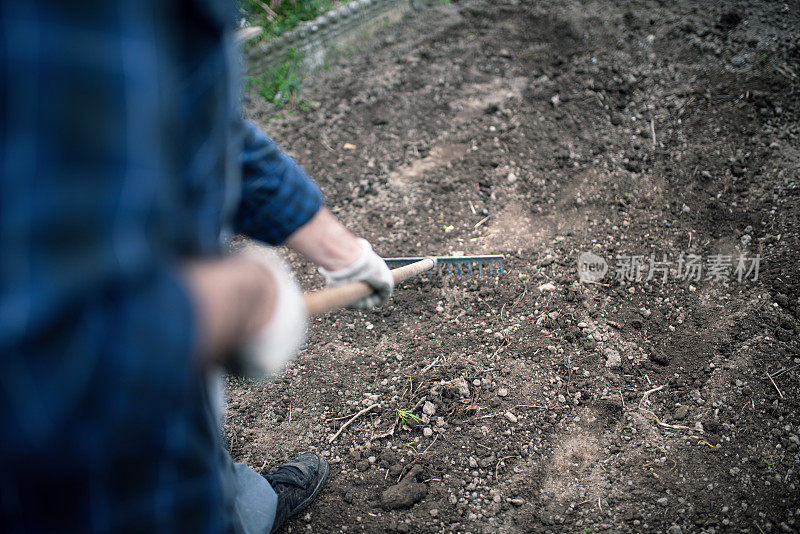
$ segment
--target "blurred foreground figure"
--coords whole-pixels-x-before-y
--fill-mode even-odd
[[[0,532],[271,532],[314,499],[327,478],[328,466],[319,456],[307,453],[263,476],[241,464],[233,464],[221,445],[219,418],[209,386],[213,368],[239,369],[262,376],[278,371],[302,343],[306,316],[298,287],[278,261],[258,252],[225,257],[224,237],[238,231],[270,245],[285,243],[318,264],[331,285],[363,279],[377,290],[362,306],[381,304],[393,290],[389,271],[367,242],[356,238],[324,207],[322,194],[300,167],[254,126],[241,120],[233,35],[235,9],[232,0],[110,0],[81,2],[6,0],[0,2],[0,411]]]

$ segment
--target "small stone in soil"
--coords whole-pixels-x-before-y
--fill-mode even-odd
[[[673,418],[678,421],[685,419],[688,414],[688,407],[686,406],[679,406],[675,411],[673,415]]]
[[[381,495],[381,506],[386,510],[390,510],[403,508],[407,508],[423,499],[427,494],[427,487],[425,484],[416,482],[416,476],[421,473],[421,469],[415,466],[401,482],[386,489]]]
[[[608,349],[605,351],[606,361],[606,367],[613,369],[619,368],[622,363],[621,354],[616,350],[612,349]]]
[[[670,362],[669,357],[665,354],[657,351],[653,351],[649,356],[650,360],[660,365],[667,366]]]
[[[406,523],[395,521],[397,520],[393,520],[390,524],[389,531],[392,532],[396,532],[400,534],[404,534],[410,532],[410,527]]]
[[[465,379],[462,378],[457,381],[456,385],[458,389],[460,395],[464,397],[470,397],[470,390],[468,385]]]
[[[518,419],[516,415],[509,411],[504,414],[504,416],[507,420],[513,424],[517,423]]]

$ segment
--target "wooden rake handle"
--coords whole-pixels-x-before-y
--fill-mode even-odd
[[[363,282],[353,282],[304,294],[305,306],[310,317],[322,315],[329,312],[352,304],[373,293],[372,287]],[[425,259],[391,270],[395,286],[408,279],[433,268],[437,262],[432,258]]]

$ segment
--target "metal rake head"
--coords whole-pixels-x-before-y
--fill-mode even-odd
[[[406,257],[384,258],[385,261],[390,268],[395,268],[417,262],[427,258],[433,259],[436,264],[433,270],[438,270],[439,273],[451,276],[455,275],[460,276],[492,276],[496,274],[499,275],[503,273],[503,269],[504,255],[484,255],[482,256],[445,256],[437,257],[433,256],[425,257]],[[429,275],[433,272],[429,270]]]

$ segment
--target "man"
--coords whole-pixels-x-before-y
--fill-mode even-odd
[[[267,373],[281,364],[302,341],[304,312],[297,287],[277,264],[250,255],[226,256],[223,236],[238,231],[271,245],[285,243],[319,265],[330,285],[363,279],[377,290],[361,306],[380,304],[393,291],[389,270],[367,243],[348,232],[324,206],[320,191],[297,164],[251,124],[242,122],[237,100],[236,63],[232,34],[236,10],[229,0],[103,0],[71,2],[60,0],[3,0],[0,9],[0,385],[0,532],[74,531],[270,532],[311,502],[324,483],[329,469],[321,456],[305,454],[262,477],[244,465],[233,465],[220,446],[218,422],[208,388],[210,370],[217,366]]]

